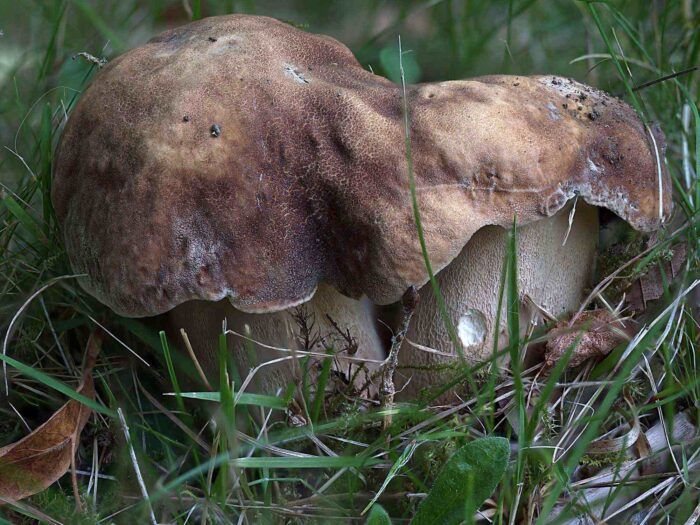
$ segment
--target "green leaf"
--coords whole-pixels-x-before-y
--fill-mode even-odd
[[[375,495],[363,510],[361,514],[364,514],[368,509],[374,505],[377,500],[386,489],[392,479],[397,476],[403,467],[407,464],[419,445],[419,443],[415,441],[411,441],[407,447],[404,450],[399,458],[390,469],[382,485]]]
[[[369,515],[367,520],[366,525],[391,525],[391,521],[389,515],[381,505],[375,504],[372,509]]]
[[[89,398],[79,393],[75,390],[41,371],[35,367],[27,365],[7,355],[0,354],[0,361],[4,362],[22,373],[47,387],[55,390],[74,400],[79,402],[101,414],[111,417],[116,418],[117,416],[116,412]]]
[[[332,357],[334,353],[333,348],[326,348],[326,353],[330,355],[322,361],[322,368],[317,380],[317,386],[311,412],[311,419],[313,423],[318,422],[323,404],[325,399],[326,387],[328,382],[333,361]]]
[[[34,239],[38,240],[45,244],[48,242],[36,218],[31,215],[12,197],[8,196],[2,202],[9,212],[24,226]]]
[[[460,448],[446,463],[425,500],[421,504],[411,524],[418,525],[440,524],[442,525],[457,524],[470,519],[483,503],[495,490],[507,467],[510,453],[509,441],[503,438],[490,437],[473,441]]]

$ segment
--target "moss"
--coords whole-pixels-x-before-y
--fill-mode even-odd
[[[593,469],[600,469],[619,465],[620,461],[620,452],[618,451],[601,454],[586,454],[581,457],[580,465]]]

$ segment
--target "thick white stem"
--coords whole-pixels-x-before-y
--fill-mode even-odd
[[[517,254],[518,286],[521,299],[526,294],[538,305],[554,316],[561,316],[574,310],[579,304],[584,290],[590,283],[598,237],[598,210],[578,200],[571,225],[570,218],[571,203],[553,216],[519,228]],[[501,324],[496,328],[499,288],[509,233],[501,227],[488,226],[477,232],[454,261],[436,276],[451,320],[461,340],[467,361],[473,364],[490,359],[493,353],[494,339],[497,329],[499,334],[499,350],[507,345],[505,306],[501,312]],[[453,365],[458,359],[442,319],[432,290],[428,283],[420,291],[420,300],[405,342],[401,348],[397,373],[397,399],[414,400],[422,389],[444,385],[454,376]],[[521,333],[539,315],[537,309],[523,301],[520,308]],[[410,343],[415,343],[447,355],[432,353]],[[445,395],[441,400],[449,402],[451,396]]]
[[[183,328],[187,333],[195,354],[210,381],[215,383],[219,374],[218,339],[225,318],[228,330],[244,335],[249,335],[250,340],[231,333],[227,338],[227,344],[241,381],[245,380],[250,370],[265,363],[287,357],[291,358],[261,367],[246,390],[275,394],[280,388],[284,391],[290,383],[298,385],[301,379],[300,355],[295,352],[302,349],[298,337],[300,329],[289,311],[261,314],[244,313],[232,307],[228,301],[213,302],[201,301],[191,301],[174,308],[168,315],[168,323],[171,334],[179,340],[179,329]],[[375,328],[376,323],[371,305],[365,301],[357,301],[343,296],[329,286],[322,285],[306,306],[309,320],[315,320],[317,331],[324,336],[324,342],[338,351],[343,349],[344,340],[328,320],[329,315],[342,331],[348,331],[357,343],[357,350],[351,360],[345,359],[346,353],[341,354],[335,359],[334,367],[347,375],[352,374],[360,364],[360,360],[369,360],[365,365],[370,373],[376,371],[383,356],[383,349]],[[362,385],[366,374],[358,374],[355,381]],[[323,354],[325,349],[321,346],[317,346],[311,350]]]

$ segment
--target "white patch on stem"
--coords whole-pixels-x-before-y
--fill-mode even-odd
[[[458,335],[464,347],[476,346],[481,344],[485,341],[487,332],[486,320],[483,313],[476,309],[468,309],[460,318],[458,322],[457,329]]]

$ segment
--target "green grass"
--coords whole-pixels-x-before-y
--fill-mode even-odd
[[[688,245],[688,260],[681,275],[669,280],[666,294],[644,314],[641,334],[596,364],[569,371],[562,360],[545,379],[525,367],[524,352],[547,333],[541,330],[503,350],[512,364],[499,372],[495,361],[463,371],[472,396],[459,406],[395,405],[390,428],[381,430],[386,412],[362,409],[351,400],[314,394],[307,381],[302,406],[292,410],[306,425],[267,415],[283,413],[289,396],[239,393],[242,378],[229,361],[226,336],[220,339],[221,376],[211,392],[189,388],[193,366],[152,323],[119,318],[81,291],[66,258],[49,197],[54,149],[66,117],[99,67],[77,54],[83,52],[109,60],[166,28],[190,20],[181,0],[106,0],[22,0],[0,3],[0,147],[0,340],[7,340],[7,354],[0,357],[8,372],[9,397],[0,382],[0,447],[39,425],[69,398],[83,400],[73,391],[88,338],[98,323],[109,330],[96,371],[97,400],[89,403],[96,411],[83,434],[78,461],[83,515],[76,515],[69,475],[43,494],[0,508],[0,522],[149,523],[151,506],[158,522],[193,523],[359,522],[361,511],[377,501],[397,524],[409,521],[450,455],[466,443],[487,434],[508,437],[514,449],[507,474],[483,509],[495,524],[560,522],[596,510],[579,496],[592,487],[601,468],[620,471],[619,479],[607,480],[606,511],[612,522],[630,521],[633,514],[649,523],[685,523],[698,506],[700,440],[691,438],[675,445],[670,468],[651,477],[623,471],[622,453],[591,456],[589,442],[622,430],[628,419],[638,420],[644,433],[663,424],[662,435],[672,436],[685,417],[698,425],[700,398],[698,300],[700,183],[700,119],[697,70],[637,89],[644,84],[700,64],[700,1],[686,0],[658,2],[545,0],[471,1],[444,0],[270,1],[188,1],[192,19],[231,11],[270,15],[337,38],[351,47],[363,66],[400,81],[399,61],[390,61],[400,34],[403,58],[418,81],[455,79],[494,73],[527,74],[549,73],[570,76],[620,96],[650,125],[659,122],[668,140],[667,161],[673,179],[676,213],[673,224],[657,235],[658,246],[622,269],[593,302],[616,304],[618,283],[634,279],[680,241]],[[511,341],[518,339],[517,261],[513,231],[499,291]],[[615,499],[623,492],[618,481],[627,476],[627,487],[648,494],[617,515]],[[417,233],[427,265],[431,249],[420,232],[420,211],[413,193]],[[132,460],[116,410],[125,414],[136,462]],[[330,357],[321,369],[320,384],[333,385]],[[150,501],[147,505],[134,475],[137,463]],[[645,240],[627,232],[623,242],[644,248]],[[638,254],[624,253],[602,278]],[[407,161],[412,161],[407,131]]]

